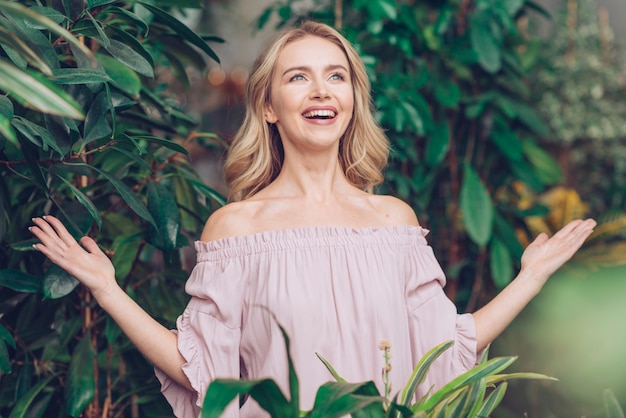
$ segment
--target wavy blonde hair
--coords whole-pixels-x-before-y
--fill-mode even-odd
[[[279,133],[274,125],[268,123],[264,117],[265,106],[270,103],[271,80],[277,58],[286,45],[307,36],[316,36],[327,40],[338,46],[345,54],[349,63],[354,95],[354,108],[352,117],[340,142],[339,160],[345,176],[350,183],[366,192],[372,192],[374,186],[383,182],[382,171],[387,162],[389,151],[389,141],[381,128],[373,117],[373,108],[370,91],[370,84],[364,64],[355,49],[338,31],[327,25],[317,22],[307,21],[297,27],[281,31],[255,60],[247,84],[246,112],[243,123],[232,142],[225,163],[225,178],[229,188],[228,201],[237,201],[249,198],[270,184],[279,174],[283,161],[283,148]]]

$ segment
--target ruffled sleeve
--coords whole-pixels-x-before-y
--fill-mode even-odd
[[[192,297],[185,310],[177,320],[177,329],[173,331],[178,334],[178,348],[185,361],[182,368],[194,390],[190,391],[172,380],[156,367],[155,372],[161,384],[161,391],[171,406],[176,417],[181,418],[198,418],[205,394],[210,383],[217,378],[240,378],[239,348],[241,333],[241,322],[246,279],[245,267],[237,257],[226,257],[221,251],[219,258],[212,247],[214,243],[195,242],[198,258],[197,263],[188,280],[185,289]],[[239,417],[239,409],[234,400],[223,417]]]
[[[418,396],[423,396],[433,385],[436,390],[454,378],[475,366],[477,362],[475,325],[472,314],[458,314],[456,307],[443,291],[446,280],[443,272],[424,236],[420,236],[409,251],[409,258],[406,290],[407,294],[407,304],[412,353],[414,365],[433,347],[445,341],[454,340],[454,345],[441,355],[433,364],[425,382],[418,391]],[[424,230],[424,235],[428,232]]]

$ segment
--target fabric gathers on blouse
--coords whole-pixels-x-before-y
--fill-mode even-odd
[[[383,394],[382,370],[386,363],[379,345],[382,340],[390,341],[392,396],[403,388],[418,361],[435,345],[453,339],[454,345],[433,364],[425,382],[418,389],[417,396],[423,396],[433,385],[435,390],[475,365],[477,360],[474,319],[470,314],[458,315],[455,306],[444,294],[445,276],[425,238],[428,231],[416,226],[361,228],[337,227],[317,227],[281,230],[196,243],[197,263],[186,285],[186,291],[193,297],[177,322],[178,348],[185,360],[183,370],[195,391],[188,391],[156,368],[163,392],[178,418],[198,418],[209,383],[218,378],[275,379],[286,397],[289,393],[287,352],[278,324],[285,329],[290,339],[290,351],[299,380],[301,409],[312,409],[318,387],[334,379],[316,355],[321,353],[348,382],[358,383],[373,380]],[[231,403],[223,416],[233,418],[268,416],[251,398],[240,407],[237,401]]]

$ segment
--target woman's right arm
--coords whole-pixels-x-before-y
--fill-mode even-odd
[[[51,215],[45,217],[32,219],[35,225],[29,229],[41,242],[33,246],[53,262],[73,276],[89,289],[98,303],[112,318],[146,358],[176,382],[191,390],[191,386],[181,367],[185,362],[177,347],[177,336],[150,316],[120,288],[116,281],[114,268],[110,260],[100,249],[94,240],[85,236],[78,243],[59,220]]]

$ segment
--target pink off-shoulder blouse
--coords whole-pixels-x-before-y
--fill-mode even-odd
[[[418,396],[424,395],[432,385],[437,388],[475,365],[477,358],[474,320],[470,314],[458,315],[455,306],[444,294],[445,277],[425,238],[428,231],[416,226],[361,228],[339,227],[317,227],[281,230],[196,243],[197,263],[186,285],[186,291],[193,297],[177,322],[178,348],[185,360],[183,369],[195,391],[190,391],[178,385],[157,369],[156,373],[162,385],[162,391],[178,418],[195,418],[199,416],[205,393],[210,383],[216,378],[273,378],[288,397],[288,367],[284,340],[276,322],[285,329],[290,338],[291,353],[299,380],[301,409],[311,409],[318,387],[334,379],[314,353],[321,353],[348,382],[364,382],[372,379],[383,394],[382,370],[385,363],[379,345],[382,340],[390,341],[392,369],[389,376],[393,395],[403,388],[417,362],[429,349],[446,340],[454,340],[455,344],[434,363],[425,383],[418,388]],[[240,409],[237,400],[229,405],[224,417],[258,417],[267,415],[249,398]]]

